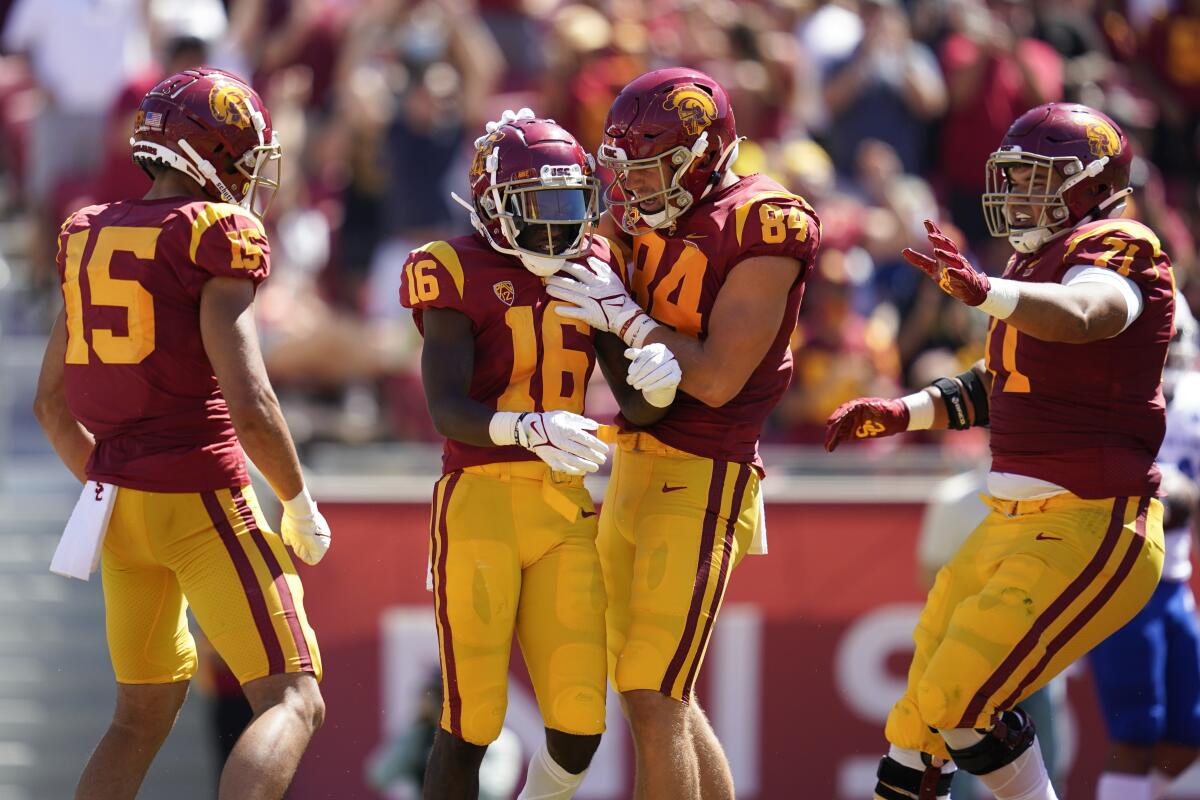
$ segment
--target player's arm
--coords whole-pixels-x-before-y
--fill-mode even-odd
[[[942,290],[964,303],[1000,319],[1023,333],[1044,341],[1080,344],[1112,337],[1122,332],[1140,314],[1142,299],[1136,284],[1113,271],[1099,266],[1063,284],[1021,282],[1003,279],[992,279],[975,269],[960,252],[956,244],[942,233],[932,221],[926,220],[927,235],[933,248],[932,256],[909,249],[902,251],[905,259],[934,279]]]
[[[447,308],[427,308],[423,310],[424,342],[422,353],[422,376],[428,409],[437,431],[447,438],[478,446],[493,446],[489,428],[494,410],[468,397],[474,366],[474,338],[470,319],[459,311]]]
[[[73,475],[82,482],[87,482],[85,467],[95,445],[94,437],[71,415],[66,399],[64,387],[64,368],[67,342],[65,312],[60,311],[50,334],[39,375],[34,406],[35,415],[57,454]]]
[[[830,453],[844,440],[877,438],[913,430],[965,429],[969,427],[987,425],[989,418],[989,401],[992,379],[982,359],[965,372],[951,378],[940,378],[919,392],[900,398],[858,398],[842,404],[827,419],[825,446]]]
[[[684,374],[679,387],[712,408],[723,406],[739,393],[762,360],[778,333],[783,320],[790,292],[800,274],[802,264],[797,259],[778,256],[759,256],[747,259],[732,271],[718,293],[710,318],[708,336],[703,340],[674,331],[664,326],[655,327],[644,340],[648,343],[662,342],[674,353]]]
[[[496,411],[469,397],[474,365],[474,337],[471,320],[466,314],[451,308],[428,307],[423,309],[424,345],[422,356],[422,377],[429,411],[438,432],[450,439],[478,446],[520,445],[534,453],[555,470],[577,475],[596,471],[607,457],[607,446],[587,431],[598,429],[598,423],[567,411],[521,412]]]
[[[206,281],[201,294],[200,319],[202,341],[228,407],[231,420],[244,451],[263,474],[285,507],[280,535],[301,559],[310,565],[318,562],[329,547],[331,536],[328,526],[306,488],[294,444],[262,359],[253,313],[254,285],[250,280],[228,277],[214,277]]]
[[[1117,286],[1095,282],[1066,285],[1050,283],[1012,283],[1017,299],[1011,314],[1003,319],[1007,324],[1021,332],[1043,341],[1079,344],[1110,338],[1122,332],[1128,323],[1129,305],[1123,292]]]
[[[594,345],[599,365],[617,401],[623,417],[635,426],[650,426],[665,415],[670,405],[658,407],[649,403],[641,391],[633,387],[627,379],[630,361],[625,355],[628,346],[619,338],[611,333],[601,332],[594,336]]]

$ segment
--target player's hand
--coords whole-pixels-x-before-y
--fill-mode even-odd
[[[532,109],[527,107],[523,107],[517,111],[509,109],[505,109],[498,120],[490,121],[485,124],[485,133],[476,139],[474,143],[476,148],[481,147],[488,137],[491,134],[503,125],[517,120],[534,118],[536,116]]]
[[[553,297],[571,305],[560,307],[557,312],[561,317],[583,321],[595,330],[614,332],[631,347],[639,347],[650,330],[657,326],[629,295],[620,278],[603,259],[594,256],[587,258],[587,266],[566,262],[560,272],[565,272],[571,277],[555,274],[546,279],[547,292]]]
[[[567,411],[532,412],[522,416],[518,425],[518,443],[538,456],[554,470],[573,475],[582,475],[595,472],[605,463],[608,453],[607,445],[599,439],[587,432],[599,429],[599,423],[585,417]]]
[[[910,413],[906,404],[901,399],[869,398],[858,398],[840,405],[827,420],[825,447],[828,452],[833,452],[840,443],[847,440],[883,437],[906,431],[909,423]]]
[[[931,257],[909,248],[902,251],[902,256],[911,264],[919,268],[935,280],[943,291],[969,306],[978,306],[986,300],[990,287],[990,282],[986,274],[977,271],[961,253],[957,245],[942,233],[931,220],[924,220],[928,238],[934,249]]]
[[[648,404],[659,408],[665,408],[673,402],[682,374],[679,364],[671,350],[661,343],[653,343],[641,348],[629,348],[624,353],[625,357],[631,360],[627,373],[626,382],[641,393]]]
[[[311,516],[294,516],[285,509],[281,524],[281,536],[283,540],[303,562],[311,566],[321,561],[331,544],[331,533],[328,523],[313,504]]]

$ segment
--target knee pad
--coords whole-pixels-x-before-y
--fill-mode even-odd
[[[936,800],[949,797],[954,771],[943,773],[941,767],[933,765],[931,760],[927,754],[922,754],[922,759],[927,763],[923,771],[900,763],[889,756],[885,756],[881,759],[877,772],[877,783],[874,790],[876,796],[885,800]]]
[[[1010,764],[1031,747],[1035,739],[1036,731],[1032,720],[1020,707],[999,713],[992,728],[983,733],[983,739],[967,748],[957,749],[948,746],[948,751],[958,767],[975,775],[987,774]]]

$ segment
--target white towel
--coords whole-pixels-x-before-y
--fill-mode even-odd
[[[765,505],[764,497],[760,489],[758,501],[759,508],[758,521],[748,553],[751,554],[768,554],[767,531]]]
[[[99,563],[102,547],[113,509],[118,487],[109,484],[87,481],[78,501],[66,525],[50,564],[50,571],[63,576],[87,581]]]

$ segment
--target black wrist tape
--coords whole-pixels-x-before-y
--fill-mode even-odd
[[[970,399],[974,410],[974,419],[973,426],[987,426],[990,420],[989,411],[989,399],[987,387],[974,370],[969,370],[956,376],[961,383]]]
[[[942,400],[946,410],[950,429],[957,430],[964,430],[970,427],[970,419],[960,384],[954,379],[943,377],[934,380],[932,385],[940,390]]]

